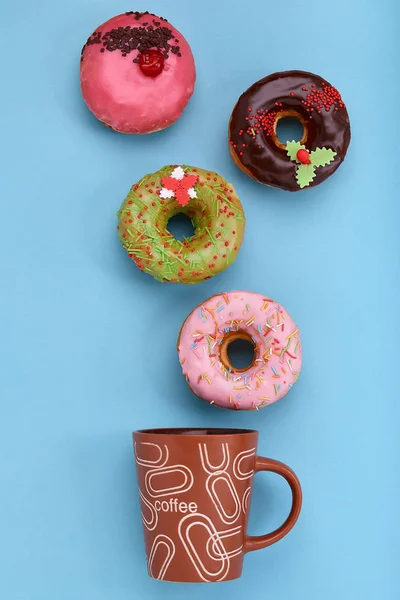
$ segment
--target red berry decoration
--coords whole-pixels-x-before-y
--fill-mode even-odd
[[[139,66],[143,74],[149,77],[155,77],[159,75],[163,70],[165,61],[164,57],[160,51],[156,49],[149,49],[139,54],[138,58],[139,62]]]
[[[305,149],[299,149],[296,156],[300,163],[305,164],[311,164],[311,161],[309,156],[309,152]]]

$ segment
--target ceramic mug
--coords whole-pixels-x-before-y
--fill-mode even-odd
[[[176,582],[217,582],[237,579],[241,575],[244,555],[248,552],[266,547],[278,541],[288,533],[297,521],[301,509],[302,495],[300,483],[293,471],[283,463],[257,455],[258,432],[253,430],[235,429],[151,429],[134,432],[133,438],[143,524],[148,572],[152,578]],[[286,479],[292,491],[292,506],[289,516],[281,526],[271,533],[259,536],[248,536],[246,532],[250,507],[254,472],[269,471],[280,475]]]

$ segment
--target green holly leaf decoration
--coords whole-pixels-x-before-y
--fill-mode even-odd
[[[310,153],[310,157],[311,163],[314,167],[322,167],[327,165],[331,163],[334,159],[337,153],[330,149],[324,148],[317,148]]]
[[[286,150],[289,157],[292,161],[299,162],[297,159],[297,152],[301,149],[305,149],[305,146],[295,141],[288,141],[286,145]]]
[[[315,169],[319,167],[323,167],[331,163],[337,155],[337,153],[331,149],[325,147],[321,148],[317,148],[313,151],[309,152],[304,145],[299,142],[293,141],[289,141],[286,145],[287,154],[291,161],[295,162],[297,166],[296,177],[298,184],[301,189],[310,185],[315,176]],[[296,157],[300,149],[307,151],[300,154],[300,160]],[[310,164],[304,164],[311,160]]]
[[[296,178],[299,185],[301,189],[310,185],[313,180],[315,176],[315,165],[311,164],[300,164],[297,168],[296,174]]]

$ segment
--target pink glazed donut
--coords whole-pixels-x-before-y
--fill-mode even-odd
[[[182,369],[189,386],[196,395],[212,404],[224,408],[240,410],[257,410],[282,398],[296,382],[301,370],[302,360],[302,351],[299,330],[286,310],[274,301],[259,294],[245,291],[233,291],[212,296],[190,314],[182,325],[178,340],[178,353]],[[227,351],[229,344],[238,338],[249,341],[254,346],[254,357],[251,365],[245,369],[234,368],[230,362]]]
[[[87,41],[82,50],[80,74],[82,94],[87,106],[102,123],[117,131],[130,134],[142,134],[154,132],[168,127],[180,117],[193,92],[196,76],[194,59],[189,45],[183,36],[170,24],[164,19],[147,12],[128,12],[111,19],[97,28]]]

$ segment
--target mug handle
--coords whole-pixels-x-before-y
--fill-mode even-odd
[[[277,542],[288,534],[298,519],[302,503],[302,492],[300,483],[294,472],[285,464],[275,460],[268,458],[257,456],[255,462],[255,473],[262,471],[267,471],[275,473],[281,476],[286,480],[290,487],[292,492],[292,506],[288,517],[282,525],[272,532],[265,535],[257,536],[246,536],[244,546],[244,552],[249,552],[265,548]]]

